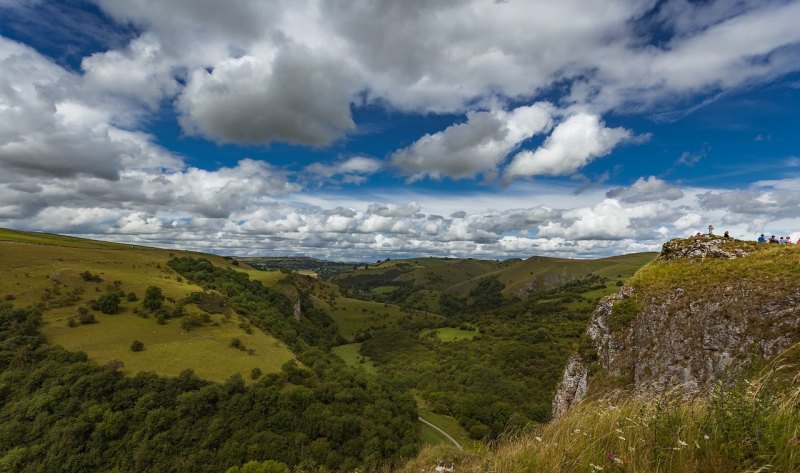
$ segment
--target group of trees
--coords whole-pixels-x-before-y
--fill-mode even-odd
[[[581,295],[605,285],[595,276],[590,276],[549,292],[535,294],[525,301],[504,298],[502,294],[503,284],[493,277],[485,278],[464,298],[446,293],[441,294],[440,305],[449,325],[455,327],[467,323],[480,327],[481,335],[473,340],[442,342],[435,338],[419,336],[420,327],[407,324],[369,332],[362,345],[361,353],[376,361],[382,369],[400,381],[406,389],[415,388],[435,411],[454,416],[473,438],[493,438],[512,426],[522,426],[531,421],[543,422],[549,419],[553,395],[567,360],[578,344],[598,294],[588,299]]]
[[[288,362],[281,373],[253,374],[257,380],[249,387],[238,374],[222,384],[203,381],[188,371],[173,379],[142,372],[129,378],[118,371],[119,362],[99,367],[82,353],[70,353],[59,347],[47,345],[38,328],[42,319],[38,310],[14,308],[9,302],[0,305],[0,430],[0,471],[84,471],[221,472],[233,466],[242,471],[280,471],[279,466],[314,468],[320,466],[335,471],[352,471],[359,467],[397,462],[417,452],[416,407],[414,399],[394,385],[391,379],[377,379],[353,369],[319,349],[309,347],[304,351],[304,363]],[[268,309],[250,307],[262,296],[279,298],[243,281],[236,283],[207,275],[206,282],[225,291],[232,307],[252,309],[249,315],[257,316]],[[293,326],[299,340],[318,336],[317,332]],[[204,265],[184,262],[183,269]]]

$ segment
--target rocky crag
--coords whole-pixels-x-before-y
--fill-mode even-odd
[[[569,360],[553,402],[553,415],[558,418],[588,394],[610,388],[623,388],[639,395],[653,395],[672,389],[682,389],[687,396],[707,389],[718,381],[729,379],[756,357],[771,358],[800,340],[800,247],[759,244],[712,236],[701,237],[671,240],[664,245],[658,260],[643,268],[615,294],[600,301],[592,316],[581,349]]]

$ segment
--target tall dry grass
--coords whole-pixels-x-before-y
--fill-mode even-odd
[[[507,473],[524,472],[657,472],[661,473],[714,472],[800,472],[800,382],[797,368],[783,357],[753,373],[751,378],[742,377],[733,385],[718,388],[708,395],[685,400],[681,389],[653,399],[615,395],[581,403],[562,418],[501,440],[496,447],[470,454],[440,447],[430,447],[398,471],[405,473],[433,472],[439,460],[446,464],[455,463],[455,472]],[[798,353],[797,346],[786,353]]]

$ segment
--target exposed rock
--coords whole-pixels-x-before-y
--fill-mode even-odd
[[[587,328],[587,334],[592,346],[570,359],[553,402],[553,417],[562,415],[592,389],[594,381],[601,381],[599,376],[610,376],[624,381],[634,394],[649,396],[673,389],[681,389],[687,396],[709,389],[715,382],[728,380],[756,357],[771,358],[800,341],[800,285],[791,272],[773,276],[757,275],[731,278],[725,273],[714,274],[709,280],[674,283],[657,288],[624,286],[615,294],[602,299],[593,313]],[[724,239],[711,237],[678,245],[673,244],[674,240],[665,244],[660,261],[700,257],[719,258],[739,258],[748,254],[717,247],[715,242]],[[619,320],[612,324],[615,306],[633,297],[637,311],[622,327]],[[716,264],[713,259],[701,263],[712,273]],[[741,260],[743,270],[749,268],[747,260]],[[582,383],[589,387],[577,388]]]
[[[295,320],[297,321],[301,321],[302,315],[302,311],[301,302],[299,298],[298,298],[293,308],[293,315]]]
[[[685,239],[674,239],[669,241],[663,245],[661,253],[658,258],[659,261],[665,261],[683,258],[719,258],[730,259],[747,256],[753,252],[752,244],[736,245],[739,240],[713,235],[701,235],[696,237],[692,237]]]
[[[587,388],[588,374],[588,367],[583,361],[579,355],[573,355],[569,360],[553,401],[553,417],[556,418],[561,416],[567,412],[571,407],[585,396]]]

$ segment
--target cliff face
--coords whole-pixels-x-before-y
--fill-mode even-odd
[[[636,394],[652,394],[675,388],[684,390],[687,395],[708,389],[715,382],[733,375],[756,356],[767,358],[774,356],[800,340],[800,248],[753,244],[715,237],[705,237],[673,240],[665,244],[659,259],[644,268],[615,294],[602,300],[594,312],[587,329],[584,346],[570,360],[553,402],[553,417],[560,416],[595,387],[623,386]]]

